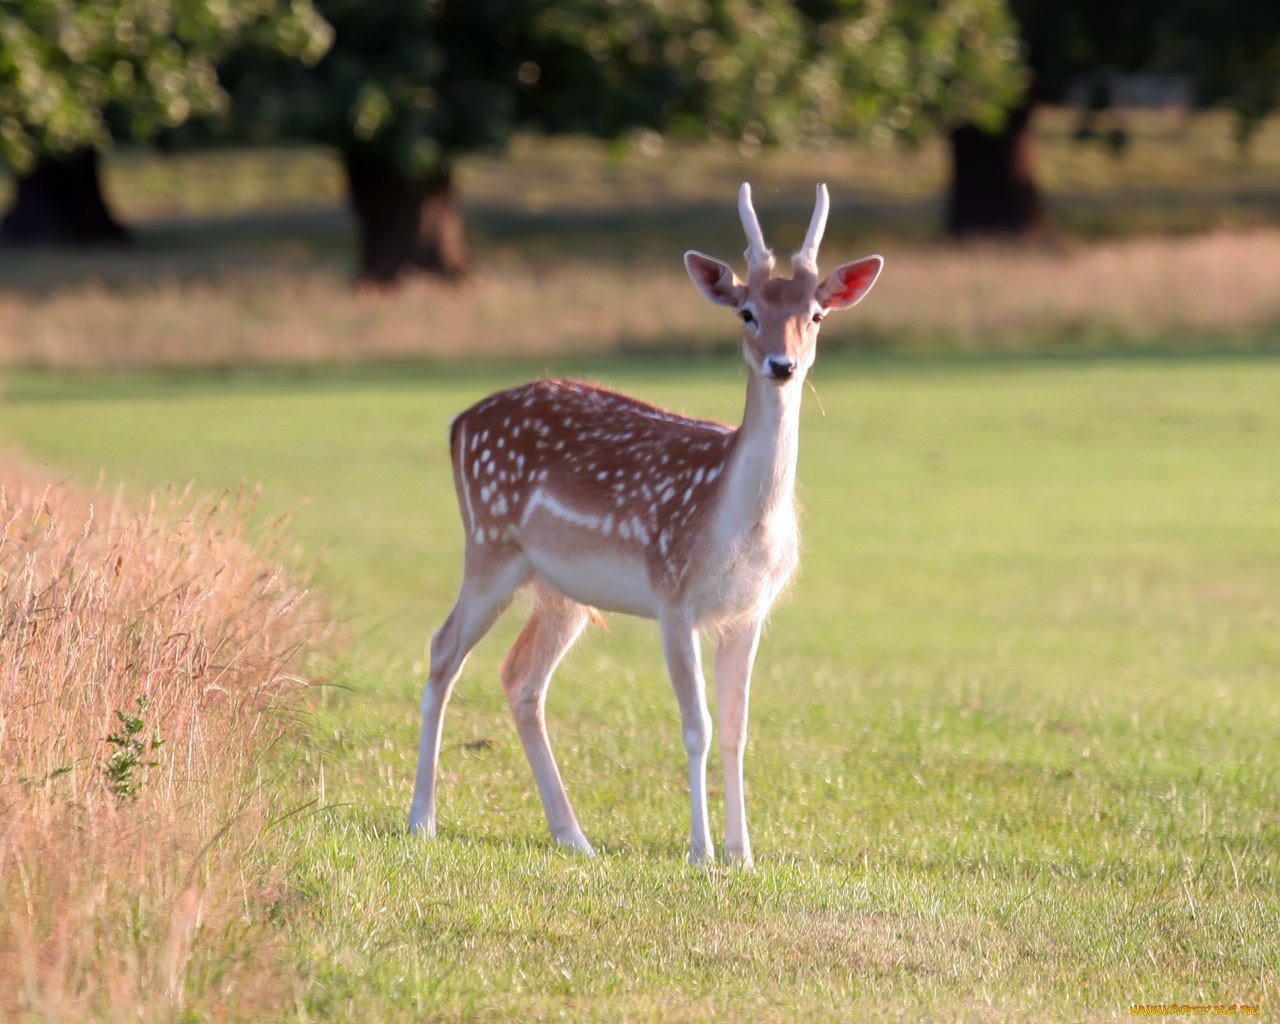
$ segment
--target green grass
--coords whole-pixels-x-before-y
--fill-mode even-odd
[[[281,807],[304,807],[275,830],[260,856],[283,866],[287,885],[277,905],[257,909],[280,927],[285,968],[303,981],[293,1018],[310,1021],[531,1020],[1076,1020],[1127,1017],[1130,1002],[1260,1002],[1266,1015],[1277,999],[1280,844],[1280,706],[1275,697],[1280,648],[1280,365],[1275,358],[902,359],[839,356],[820,360],[804,415],[800,478],[805,513],[802,575],[771,621],[757,669],[747,766],[756,871],[696,870],[684,865],[688,804],[677,716],[651,625],[616,617],[571,654],[550,692],[551,734],[583,827],[604,856],[589,862],[553,850],[495,675],[520,618],[509,614],[471,660],[446,720],[439,842],[413,842],[403,834],[415,752],[418,683],[425,640],[450,606],[462,549],[444,442],[447,418],[480,395],[525,377],[531,367],[89,378],[10,375],[0,413],[0,435],[71,473],[144,487],[194,478],[204,490],[261,479],[268,511],[292,509],[301,564],[322,558],[321,583],[336,595],[354,639],[333,682],[318,694],[308,739],[282,763]],[[735,418],[746,372],[732,359],[555,364],[692,413]]]

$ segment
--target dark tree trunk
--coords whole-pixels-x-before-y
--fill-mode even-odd
[[[447,167],[418,179],[406,177],[391,161],[378,155],[348,150],[343,152],[350,202],[358,223],[360,251],[359,278],[379,285],[396,282],[407,270],[421,269],[451,278],[461,277],[467,270],[468,260],[463,221],[454,197],[451,173]]]
[[[84,149],[66,157],[42,157],[28,174],[17,176],[13,202],[0,224],[0,242],[16,245],[54,245],[69,246],[126,244],[132,240],[129,231],[116,220],[108,208],[101,188],[98,152],[94,149]]]
[[[947,204],[947,232],[957,238],[996,236],[1033,237],[1047,232],[1048,221],[1040,191],[1035,180],[1032,153],[1031,119],[1035,106],[1033,101],[1010,113],[1003,130],[997,134],[989,134],[972,125],[964,125],[951,131],[952,174]]]

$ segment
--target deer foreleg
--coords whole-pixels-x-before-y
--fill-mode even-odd
[[[746,621],[727,628],[721,638],[716,655],[717,703],[723,759],[726,824],[725,853],[728,860],[746,866],[753,864],[745,810],[743,763],[747,730],[750,678],[762,626],[758,621]]]
[[[680,707],[684,745],[687,753],[691,796],[691,833],[689,861],[694,864],[710,863],[714,858],[714,850],[710,834],[707,805],[707,759],[711,735],[711,722],[706,702],[705,681],[702,673],[698,633],[684,616],[664,617],[661,621],[664,649],[670,675]]]

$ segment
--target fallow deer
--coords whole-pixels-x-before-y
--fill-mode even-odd
[[[740,348],[749,369],[745,411],[738,429],[669,412],[591,384],[545,379],[492,395],[460,414],[451,425],[450,446],[454,478],[466,536],[464,576],[455,606],[432,641],[430,668],[422,700],[422,730],[410,831],[436,834],[436,777],[444,710],[467,655],[523,585],[533,584],[532,613],[501,668],[502,683],[555,840],[587,855],[594,854],[566,795],[545,729],[544,704],[552,672],[598,609],[655,618],[680,710],[692,796],[690,862],[709,862],[714,854],[707,815],[706,769],[711,730],[700,653],[700,633],[715,637],[717,702],[724,759],[727,857],[743,865],[752,862],[743,797],[743,762],[750,676],[765,616],[798,562],[794,493],[802,385],[815,357],[819,325],[829,312],[854,306],[871,289],[884,263],[879,255],[842,265],[824,280],[818,275],[817,256],[830,204],[822,184],[803,246],[794,256],[792,278],[772,277],[773,262],[744,182],[739,193],[739,212],[748,242],[746,282],[725,263],[692,250],[683,257],[690,276],[709,301],[734,309],[744,325]]]

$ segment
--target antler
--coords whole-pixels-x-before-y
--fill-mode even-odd
[[[793,266],[799,271],[807,271],[817,276],[818,272],[817,259],[818,251],[823,235],[829,211],[829,197],[826,184],[821,182],[817,187],[815,207],[803,247],[793,257]]]
[[[766,246],[761,228],[751,200],[751,189],[749,183],[744,182],[741,186],[739,194],[739,214],[748,242],[748,246],[744,254],[747,260],[749,279],[762,273],[767,277],[774,265],[774,258],[770,249]]]

